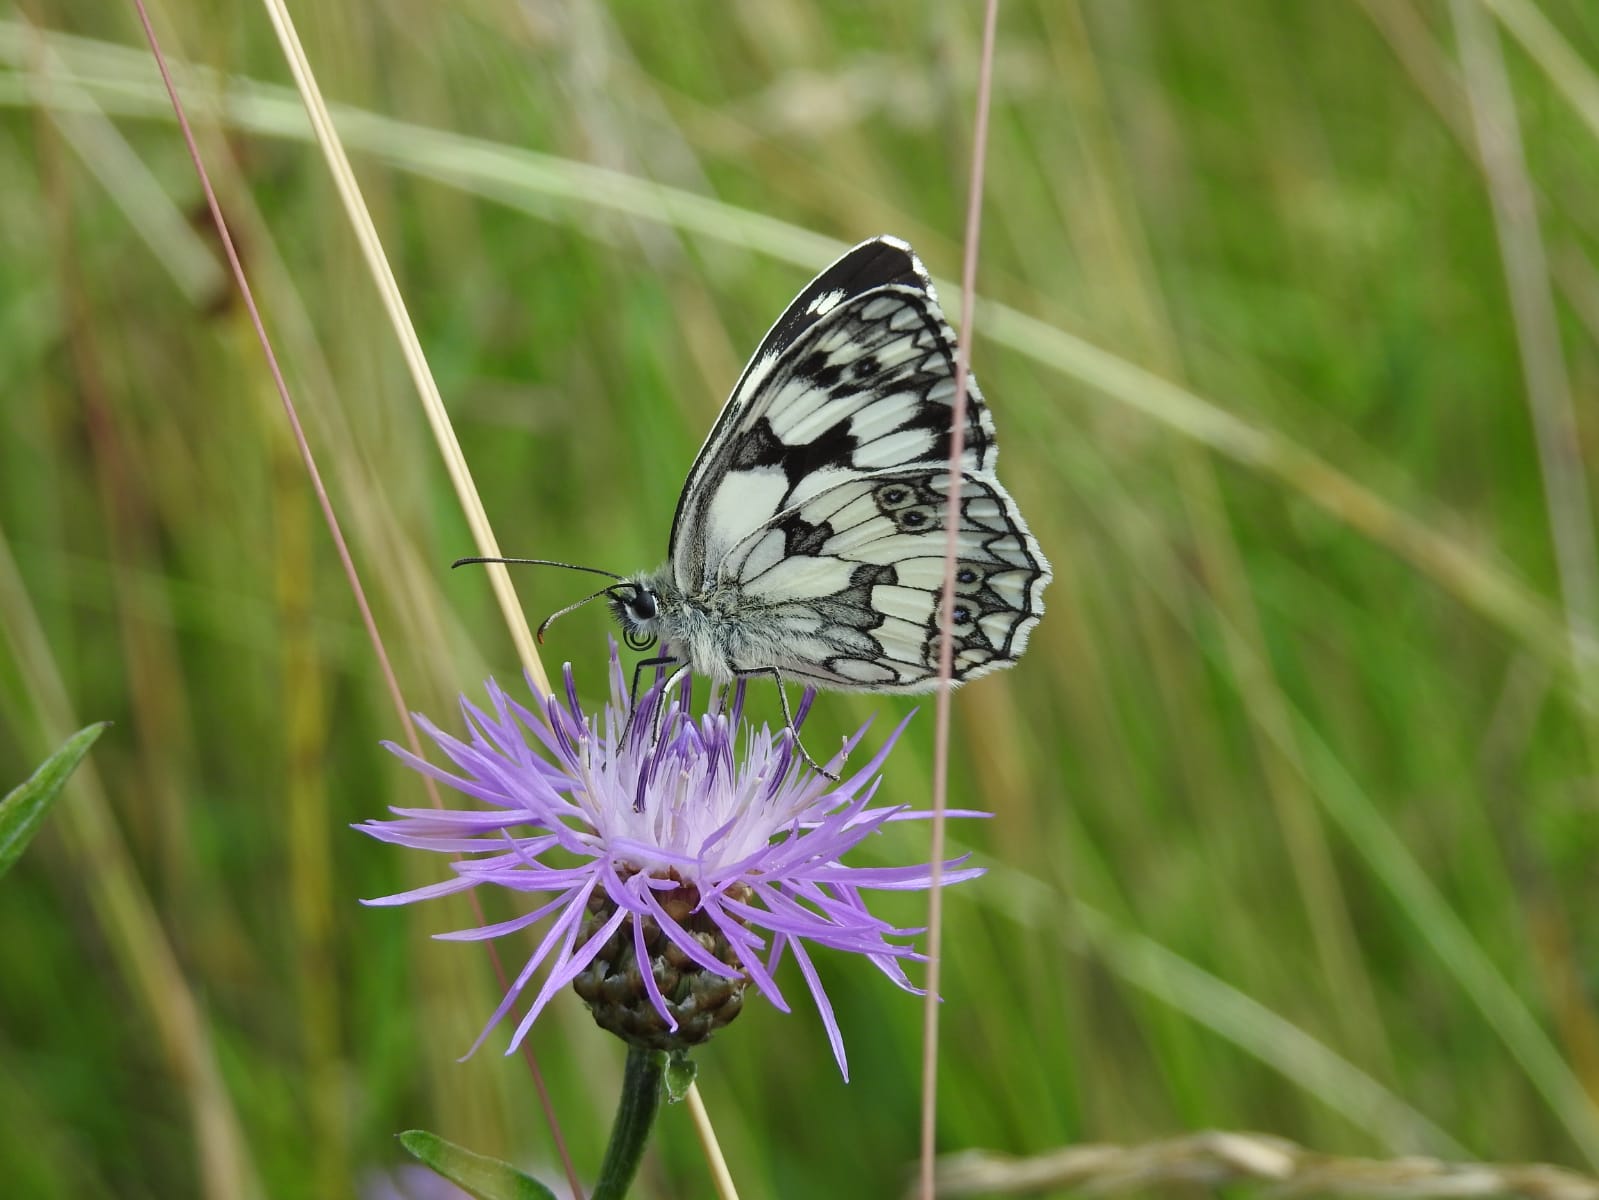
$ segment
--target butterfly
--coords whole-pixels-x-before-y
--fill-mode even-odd
[[[782,684],[790,679],[821,689],[922,693],[938,686],[956,345],[926,269],[905,241],[883,235],[856,245],[808,284],[767,333],[701,448],[678,500],[665,565],[628,576],[583,566],[616,582],[549,617],[539,628],[603,595],[632,649],[661,648],[636,669],[675,667],[662,695],[688,671],[720,684],[762,675],[776,681],[790,730],[794,726]],[[951,626],[954,682],[973,679],[1018,661],[1041,614],[1050,565],[996,473],[993,420],[975,382],[968,374]],[[457,562],[504,561],[575,567],[547,560],[471,558]]]

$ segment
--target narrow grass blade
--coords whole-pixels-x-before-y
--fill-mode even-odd
[[[41,765],[30,778],[9,793],[0,804],[0,876],[4,875],[16,861],[39,828],[68,778],[108,724],[100,721],[75,733]]]
[[[399,1135],[399,1140],[406,1150],[428,1167],[481,1200],[557,1200],[550,1189],[506,1163],[468,1150],[427,1131],[411,1130]]]

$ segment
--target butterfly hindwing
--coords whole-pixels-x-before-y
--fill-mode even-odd
[[[780,629],[793,652],[785,672],[824,686],[916,691],[934,685],[937,674],[949,480],[947,463],[936,467],[885,473],[834,485],[792,509],[747,541],[734,556],[742,592]],[[958,680],[973,678],[1017,659],[1041,613],[1048,568],[1009,497],[991,475],[962,476],[956,568],[953,676]]]

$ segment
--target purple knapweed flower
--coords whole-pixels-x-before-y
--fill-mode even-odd
[[[510,1041],[513,1051],[556,991],[571,982],[602,1026],[635,1044],[666,1050],[698,1044],[735,1016],[750,982],[782,1011],[790,1011],[774,976],[785,951],[792,954],[818,1008],[840,1068],[848,1078],[842,1038],[808,948],[819,945],[862,955],[903,990],[919,993],[899,964],[923,958],[906,939],[922,930],[899,928],[870,915],[864,893],[930,887],[930,866],[850,867],[843,856],[890,821],[926,818],[903,807],[872,807],[881,767],[904,722],[864,767],[836,783],[804,766],[789,730],[756,729],[741,722],[742,688],[735,689],[731,710],[691,716],[674,700],[658,723],[659,684],[641,699],[630,725],[626,680],[613,642],[610,657],[611,701],[599,717],[588,717],[579,705],[570,665],[564,671],[564,693],[531,710],[488,681],[489,710],[461,699],[470,737],[463,741],[418,718],[456,770],[441,769],[387,743],[407,765],[490,807],[458,810],[393,808],[396,818],[357,827],[383,841],[456,855],[453,879],[368,903],[398,905],[488,885],[550,897],[520,917],[437,937],[472,941],[506,935],[554,918],[477,1042],[507,1014],[542,964],[548,973]],[[965,881],[982,871],[947,862],[942,883]],[[866,730],[861,729],[829,767],[835,771]],[[812,697],[808,691],[796,716],[801,721]]]

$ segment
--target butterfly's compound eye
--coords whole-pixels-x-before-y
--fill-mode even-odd
[[[638,621],[648,621],[653,620],[657,617],[659,609],[657,597],[653,591],[639,589],[634,595],[628,606],[631,614]]]

